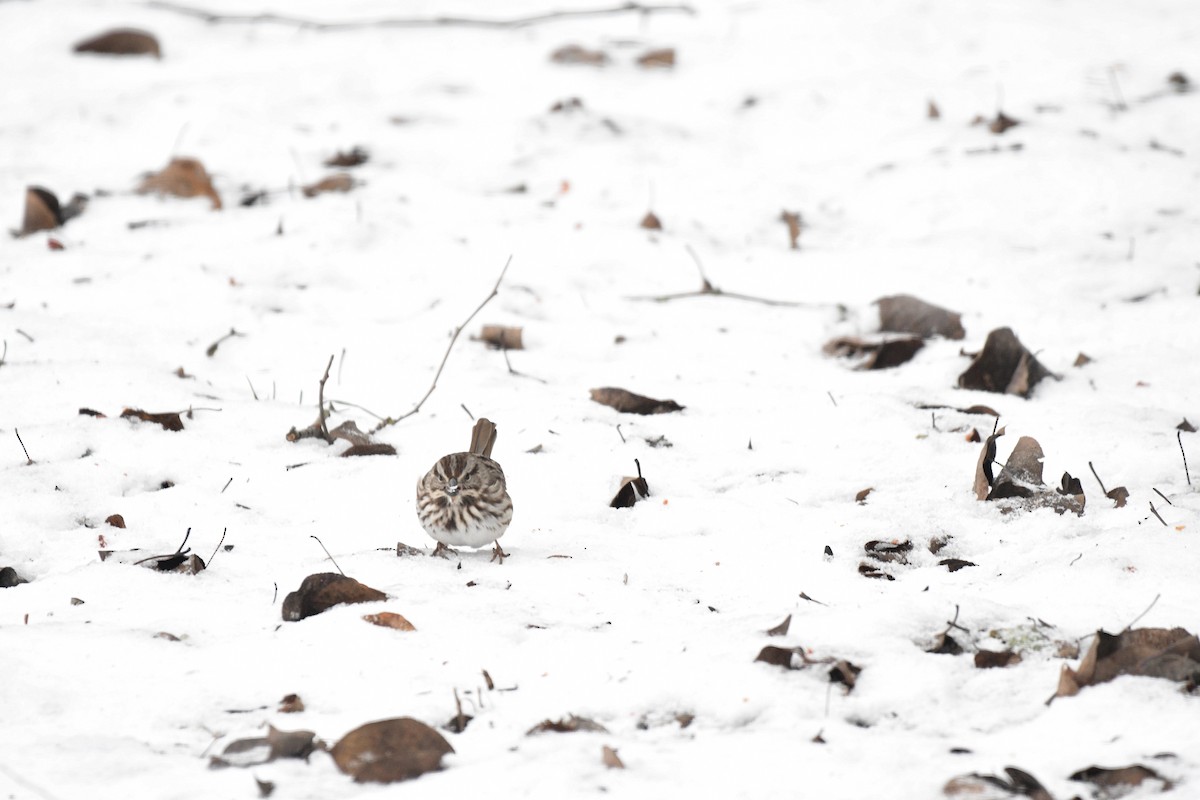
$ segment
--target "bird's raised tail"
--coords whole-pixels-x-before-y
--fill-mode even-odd
[[[476,423],[473,429],[469,452],[489,458],[491,457],[492,450],[497,438],[497,426],[486,418],[480,418]]]

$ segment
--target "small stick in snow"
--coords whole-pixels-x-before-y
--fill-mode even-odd
[[[1069,564],[1068,566],[1074,566],[1072,565],[1081,559],[1083,554],[1081,553],[1075,557]]]
[[[476,420],[475,419],[474,415],[473,415],[465,404],[466,403],[460,403],[460,406],[472,421]]]
[[[510,255],[499,275],[491,291],[467,318],[454,330],[442,359],[436,371],[430,387],[412,409],[394,418],[390,417],[381,420],[369,433],[376,433],[383,428],[397,423],[406,418],[419,412],[422,406],[436,388],[438,380],[446,364],[453,347],[462,331],[481,310],[497,295],[502,281],[512,261],[512,256]]]
[[[512,367],[508,354],[508,347],[501,347],[508,372],[512,375],[531,379],[543,384],[547,384],[547,381],[539,377],[518,371]]]
[[[252,393],[252,395],[255,401],[258,401],[259,399],[254,387],[248,375],[246,378]]]
[[[319,542],[318,543],[326,553],[329,559],[343,576],[345,576],[345,574],[319,538],[315,535],[310,535],[310,537]]]
[[[431,28],[456,26],[489,29],[515,29],[565,19],[600,16],[636,12],[645,17],[657,12],[679,12],[694,15],[696,10],[687,4],[645,4],[634,2],[626,2],[607,7],[554,10],[507,18],[480,18],[447,16],[425,17],[398,17],[343,21],[321,21],[267,12],[252,14],[224,14],[212,12],[205,9],[162,0],[149,0],[147,7],[178,13],[196,18],[208,23],[271,23],[318,31],[340,31],[370,28]]]
[[[1186,453],[1183,447],[1181,437],[1182,431],[1177,429],[1177,438],[1183,459],[1184,467],[1188,485],[1191,486],[1192,484],[1186,458]]]
[[[32,465],[35,463],[29,455],[27,450],[19,434],[19,430],[14,428],[14,432],[19,443],[22,448],[27,460],[27,465]]]
[[[223,487],[220,493],[224,493],[228,487],[232,482],[233,478],[231,477]]]
[[[208,562],[208,567],[211,568],[211,564],[222,545],[226,536],[227,530],[227,526],[223,531],[222,535],[213,553]]]
[[[622,443],[626,443],[626,440],[621,429],[621,424],[616,424],[616,430],[621,439]]]
[[[231,338],[245,335],[234,330],[232,327],[229,332],[212,343],[206,350],[206,355],[209,357],[213,357],[217,351],[221,343]]]
[[[734,292],[727,292],[713,285],[704,272],[699,259],[691,247],[687,245],[687,250],[695,262],[701,278],[701,288],[694,291],[652,296],[643,295],[635,296],[629,296],[625,299],[637,301],[649,301],[659,303],[667,302],[672,300],[705,296],[724,297],[762,304],[777,307],[826,308],[837,304],[808,303],[800,301],[779,300]]]
[[[1109,494],[1107,490],[1095,469],[1091,461],[1087,462],[1089,467],[1100,486],[1102,493],[1106,495]]]
[[[1165,526],[1169,526],[1154,507],[1152,502],[1149,503],[1150,509],[1155,517]]]
[[[1161,597],[1158,593],[1147,608],[1125,627],[1123,632],[1126,632],[1132,629],[1133,625],[1135,624],[1148,614]]]
[[[1160,491],[1156,488],[1152,489],[1170,505],[1174,504]]]

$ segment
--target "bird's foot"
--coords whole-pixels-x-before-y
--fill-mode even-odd
[[[499,559],[500,564],[503,564],[504,559],[510,555],[505,553],[499,544],[498,540],[495,541],[490,562]]]
[[[442,542],[439,542],[431,554],[432,557],[438,557],[448,559],[458,556],[458,551],[455,550],[446,545]]]

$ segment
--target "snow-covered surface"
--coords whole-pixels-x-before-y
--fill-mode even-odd
[[[0,561],[31,581],[0,592],[0,795],[7,797],[257,797],[252,776],[277,783],[275,798],[375,797],[394,790],[354,784],[323,754],[246,769],[209,770],[207,756],[272,724],[334,741],[361,723],[405,714],[439,727],[453,716],[456,689],[474,718],[440,771],[404,785],[405,796],[934,798],[954,775],[1022,767],[1060,798],[1088,792],[1067,776],[1088,766],[1145,763],[1178,782],[1181,797],[1200,790],[1197,702],[1166,681],[1125,677],[1047,706],[1063,663],[1051,645],[1007,669],[976,670],[970,650],[1004,646],[989,631],[1034,628],[1065,642],[1123,628],[1162,595],[1138,625],[1200,628],[1195,578],[1198,495],[1186,480],[1174,425],[1199,418],[1196,136],[1200,93],[1170,94],[1168,74],[1200,75],[1200,12],[1183,2],[696,1],[695,13],[615,14],[505,30],[372,28],[323,32],[270,23],[213,25],[134,1],[1,2],[0,220],[15,228],[29,183],[69,196],[108,190],[63,229],[3,243],[0,261],[0,433]],[[396,541],[432,549],[414,514],[414,483],[439,456],[465,447],[472,422],[461,406],[494,420],[516,510],[502,567],[481,550],[452,561],[394,555]],[[990,405],[1002,414],[1001,460],[1021,434],[1041,441],[1051,483],[1065,470],[1082,478],[1089,502],[1082,518],[1045,511],[1006,516],[971,493],[978,448],[964,434],[992,419],[914,407]],[[963,312],[966,340],[932,342],[904,367],[867,373],[821,355],[827,338],[876,328],[872,299],[901,291]],[[461,338],[422,412],[378,434],[399,456],[339,459],[346,445],[284,438],[316,417],[317,379],[335,354],[326,396],[398,417],[425,393],[453,330],[487,294],[511,253],[501,290]],[[1027,400],[954,389],[968,352],[1007,325],[1056,373]],[[332,570],[315,534],[347,573],[393,598],[284,624],[279,605],[307,574]],[[321,18],[517,14],[584,4],[453,2],[288,3],[276,10]],[[357,144],[371,152],[354,192],[237,206],[248,189],[295,187],[324,175],[321,160]],[[139,176],[175,155],[200,158],[226,204],[132,195]],[[98,559],[100,535],[111,549],[171,553],[191,528],[190,546],[207,560],[227,528],[224,550],[196,577]],[[147,28],[162,40],[163,60],[73,55],[72,43],[115,25]],[[753,660],[770,643],[862,666],[852,693],[827,682],[827,667],[792,672]],[[588,399],[602,385],[682,402],[681,414],[623,416]],[[732,298],[629,299],[699,288],[690,246],[720,289],[808,304],[776,308]],[[864,542],[912,539],[910,565],[882,565],[894,582],[860,577]],[[524,327],[527,349],[503,355],[467,338],[485,321]],[[124,407],[195,411],[178,433],[117,418]],[[607,504],[638,458],[654,495],[630,510]],[[524,735],[540,720],[589,716],[610,733]],[[568,42],[607,51],[605,68],[551,64],[549,53]],[[924,653],[957,610],[964,656]],[[635,57],[659,45],[678,48],[674,70],[643,70]],[[372,627],[360,616],[385,609],[406,615],[415,633]],[[1109,487],[1128,486],[1130,505],[1114,510],[1088,471],[1089,460]],[[1002,110],[1023,124],[998,136],[970,120]],[[801,250],[789,250],[781,209],[804,214]],[[333,421],[376,422],[365,410],[339,403]],[[275,712],[286,693],[304,698],[303,714]],[[625,771],[602,765],[601,745],[618,749]],[[936,562],[949,556],[978,564],[951,574]],[[651,208],[664,221],[661,233],[637,226]],[[583,109],[552,114],[551,105],[574,96]],[[1196,482],[1200,447],[1185,433]],[[764,633],[791,613],[787,637]]]

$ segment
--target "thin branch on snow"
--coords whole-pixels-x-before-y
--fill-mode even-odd
[[[328,444],[333,444],[335,438],[328,432],[327,421],[327,412],[323,395],[325,385],[328,379],[334,356],[331,355],[319,384],[318,404],[319,410],[318,418],[306,428],[298,430],[294,427],[285,435],[286,441],[293,442],[306,438],[321,438]]]
[[[554,10],[509,18],[483,18],[448,16],[422,17],[395,17],[359,20],[322,21],[268,12],[245,14],[220,13],[193,6],[161,0],[150,0],[145,4],[150,8],[177,13],[196,18],[208,23],[265,23],[287,25],[321,32],[355,30],[369,28],[428,28],[457,26],[490,29],[516,29],[559,20],[603,16],[634,12],[647,16],[659,12],[680,12],[695,16],[696,10],[687,4],[646,4],[635,2],[627,2],[609,6],[586,9]]]
[[[701,289],[693,291],[651,296],[646,295],[626,296],[628,300],[662,303],[679,299],[709,296],[735,299],[778,307],[821,308],[837,306],[836,304],[812,303],[797,301],[780,300],[733,292],[727,292],[713,285],[704,272],[699,258],[691,247],[687,246],[687,250],[695,262],[701,279]]]
[[[499,275],[491,291],[467,318],[455,329],[429,388],[413,408],[398,417],[382,419],[369,433],[373,434],[419,412],[422,406],[435,389],[455,343],[461,333],[471,321],[493,298],[497,296],[500,285],[512,261],[512,256],[510,255]]]

